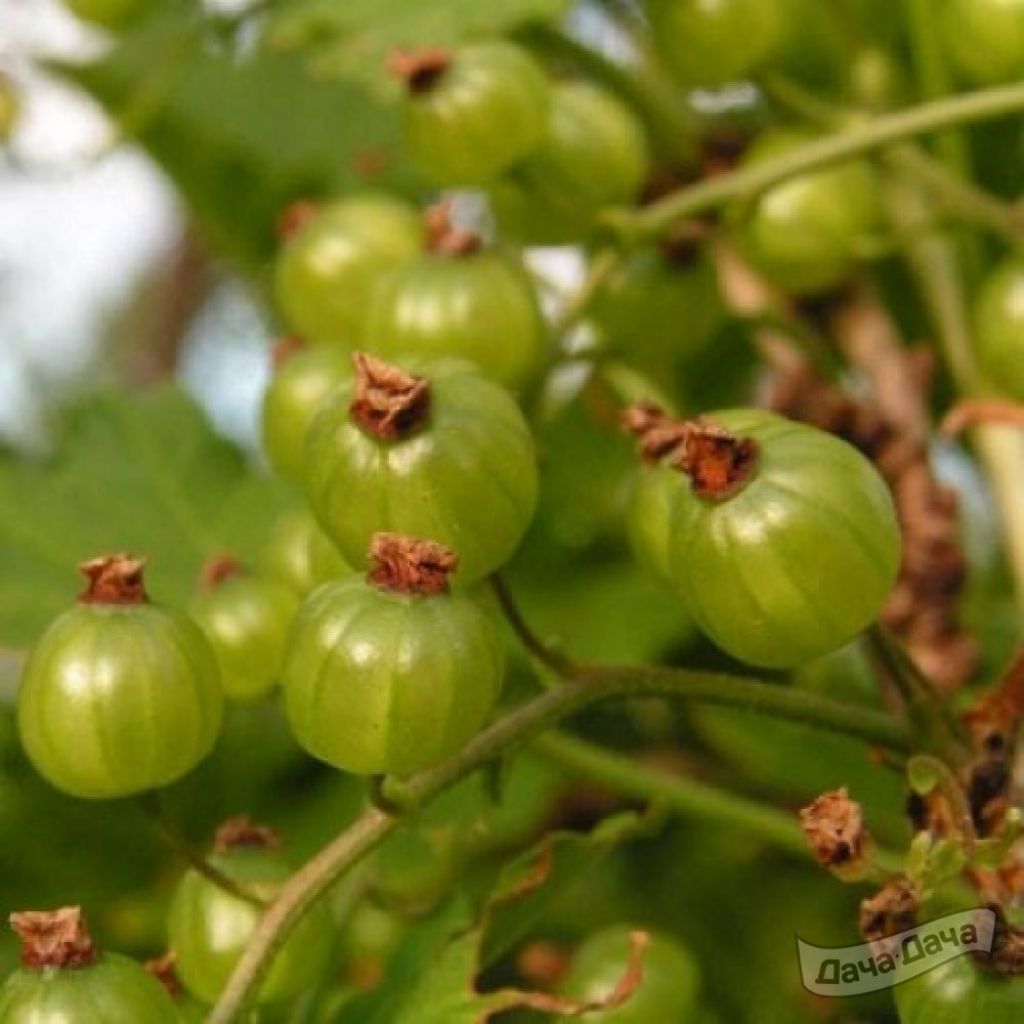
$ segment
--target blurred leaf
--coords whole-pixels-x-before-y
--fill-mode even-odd
[[[164,12],[124,37],[109,55],[88,66],[57,66],[58,71],[81,85],[105,106],[128,137],[137,138],[178,186],[211,244],[250,273],[259,270],[274,248],[273,225],[282,208],[295,198],[345,192],[361,186],[410,188],[413,179],[397,157],[399,129],[394,109],[379,104],[355,83],[312,80],[299,57],[268,52],[258,45],[238,54],[216,43],[188,12]]]
[[[149,562],[148,588],[156,599],[180,605],[191,595],[202,562],[213,553],[229,549],[244,559],[253,556],[271,517],[282,507],[284,496],[277,482],[252,475],[236,448],[215,436],[197,407],[174,387],[138,397],[111,393],[92,400],[69,417],[58,454],[45,464],[31,464],[0,457],[0,645],[15,647],[30,643],[49,619],[68,605],[81,587],[76,564],[99,554],[125,550],[145,556]]]
[[[269,36],[271,43],[285,48],[312,47],[314,55],[313,66],[318,73],[362,81],[378,92],[387,90],[386,56],[394,47],[451,45],[468,38],[500,34],[530,22],[555,19],[567,11],[573,0],[382,0],[291,0],[280,5],[272,18]],[[390,91],[397,94],[397,83]]]
[[[548,834],[533,848],[506,865],[488,902],[485,917],[486,924],[482,958],[484,964],[492,964],[528,936],[531,930],[542,918],[549,906],[567,890],[587,883],[587,873],[619,846],[636,838],[647,830],[649,823],[631,811],[607,818],[587,834],[564,832]]]

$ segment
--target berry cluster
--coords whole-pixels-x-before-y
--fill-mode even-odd
[[[85,590],[43,633],[26,661],[17,696],[17,732],[32,766],[59,791],[88,801],[140,796],[150,805],[209,756],[237,704],[273,707],[325,777],[367,776],[366,808],[379,843],[341,927],[357,975],[363,952],[377,972],[409,918],[427,915],[476,852],[470,828],[422,816],[403,822],[399,798],[491,741],[505,719],[475,742],[510,692],[507,625],[573,697],[558,714],[585,707],[588,687],[631,670],[572,661],[531,634],[500,574],[543,547],[549,492],[558,478],[580,517],[606,501],[614,524],[598,538],[663,594],[683,632],[695,626],[702,658],[779,671],[769,682],[704,673],[698,682],[761,697],[784,717],[887,741],[912,780],[918,837],[904,867],[867,906],[886,926],[912,917],[947,861],[1010,908],[1024,887],[1000,859],[1024,829],[1010,811],[1013,739],[1024,705],[1011,680],[1000,693],[998,742],[931,688],[926,655],[913,665],[882,628],[871,632],[871,655],[903,716],[816,699],[783,673],[840,652],[873,626],[901,578],[902,620],[927,620],[920,636],[960,635],[956,607],[964,577],[955,501],[931,479],[928,425],[903,446],[890,394],[884,417],[863,400],[863,352],[901,315],[918,331],[925,316],[885,311],[865,270],[903,245],[905,195],[934,197],[905,177],[923,161],[931,186],[993,221],[998,201],[969,192],[910,145],[889,141],[884,158],[821,149],[822,130],[850,131],[895,104],[907,84],[885,47],[861,43],[843,66],[837,108],[821,111],[802,41],[821,29],[805,0],[643,0],[638,55],[654,67],[653,86],[637,72],[573,77],[529,35],[395,50],[387,70],[398,79],[405,150],[424,183],[443,192],[422,205],[381,190],[299,200],[281,213],[269,289],[282,332],[262,408],[263,454],[292,500],[251,563],[211,550],[190,603],[180,609],[149,599],[140,556],[116,552],[82,563]],[[23,961],[0,990],[0,1024],[198,1021],[230,990],[294,873],[273,830],[236,816],[219,827],[208,855],[193,854],[169,901],[166,956],[149,967],[97,950],[78,907],[12,915]],[[568,960],[553,944],[525,948],[518,970],[551,990],[523,1006],[613,1024],[681,1024],[700,1015],[696,960],[672,934],[598,928]],[[976,341],[968,374],[952,365],[954,384],[995,383],[1006,398],[1024,402],[1024,262],[1012,256],[982,275],[971,315],[951,318]],[[932,28],[953,77],[981,83],[1008,81],[1024,71],[1024,4],[1016,0],[943,0]],[[334,880],[318,875],[311,895],[276,934],[245,998],[261,1007],[293,1004],[321,983],[338,950],[339,926],[322,897]],[[802,815],[821,863],[858,881],[879,872],[859,807],[842,788],[817,799]],[[688,125],[703,93],[745,79],[761,84],[750,125],[711,114],[692,161],[665,147],[659,124]],[[572,244],[589,266],[582,287],[549,316],[526,248]],[[610,497],[563,457],[552,421],[568,406],[585,407],[573,456],[591,460]],[[116,30],[143,18],[137,0],[67,0],[82,17]],[[900,1003],[907,1024],[929,1021],[939,996],[908,983]],[[1002,992],[960,960],[949,985],[980,986],[987,1012],[1002,1013]],[[726,818],[782,835],[786,827],[727,794]],[[922,201],[931,235],[911,239],[911,270],[935,254],[939,205]],[[1002,973],[1018,973],[1024,939],[1003,920],[998,959]],[[801,423],[760,407],[770,391]],[[713,216],[717,174],[735,186]],[[628,763],[615,771],[635,788],[646,767]],[[876,319],[842,329],[868,306]]]

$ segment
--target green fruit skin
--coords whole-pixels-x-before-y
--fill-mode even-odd
[[[677,471],[664,464],[640,466],[633,484],[627,520],[627,532],[632,549],[641,563],[653,573],[668,582],[674,582],[671,571],[671,554],[672,526],[676,489],[679,485],[679,476]]]
[[[675,358],[691,355],[703,348],[723,320],[724,310],[714,269],[709,260],[700,257],[685,265],[678,265],[655,249],[645,249],[633,255],[609,279],[607,285],[592,305],[591,314],[601,337],[609,347],[629,361],[641,366],[665,365]]]
[[[1024,983],[1019,979],[1004,979],[985,977],[973,964],[969,956],[962,956],[896,986],[895,995],[900,1024],[1020,1024],[1024,1021]]]
[[[789,0],[647,0],[646,4],[652,25],[654,40],[674,73],[685,86],[716,86],[744,79],[765,65],[782,49],[791,30]]]
[[[152,604],[124,605],[79,604],[60,615],[41,638],[26,664],[18,695],[18,728],[26,753],[39,772],[57,788],[81,798],[109,799],[165,786],[192,770],[212,749],[222,722],[223,698],[214,652],[200,630],[188,618]]]
[[[156,5],[146,0],[65,0],[66,5],[73,14],[82,20],[113,30],[125,28],[147,10],[152,10]]]
[[[842,284],[858,263],[858,245],[879,231],[884,221],[878,179],[869,164],[863,161],[849,161],[785,181],[771,188],[752,203],[734,212],[738,223],[740,248],[753,265],[775,284],[794,294],[807,295],[823,292]],[[778,130],[764,134],[745,156],[744,165],[749,167],[782,154],[814,137],[796,131]]]
[[[1024,0],[942,0],[937,10],[940,35],[951,63],[963,79],[978,85],[991,85],[1019,80],[1024,74]]]
[[[9,975],[0,990],[0,1024],[144,1024],[177,1024],[178,1020],[174,1004],[160,983],[135,961],[117,954],[103,953],[91,965],[75,968],[17,969]]]
[[[412,206],[384,195],[361,194],[327,205],[285,242],[275,266],[274,290],[277,303],[290,328],[308,342],[335,344],[348,351],[359,346],[363,337],[366,308],[381,276],[421,251],[426,236],[421,218]]]
[[[201,1002],[215,1003],[259,921],[261,908],[224,890],[191,869],[182,878],[172,896],[168,919],[169,945],[176,955],[175,969],[184,987]],[[267,1004],[294,998],[315,985],[321,979],[331,952],[334,929],[328,910],[321,901],[307,911],[276,954],[271,967],[256,996],[256,1003]],[[269,900],[293,872],[277,851],[253,847],[244,847],[210,855],[209,862],[238,884]]]
[[[617,1008],[585,1014],[585,1019],[596,1024],[687,1024],[695,1015],[699,979],[695,961],[686,949],[669,936],[654,932],[643,956],[643,976],[641,982],[628,999]],[[590,936],[575,953],[569,973],[559,987],[563,995],[582,1001],[600,1000],[608,997],[622,979],[630,960],[630,928],[615,926]]]
[[[294,509],[283,513],[275,522],[257,560],[258,568],[263,574],[289,588],[300,598],[305,597],[321,584],[335,578],[352,574],[353,570],[342,558],[333,544],[324,534],[315,520],[305,509]]]
[[[346,354],[332,348],[314,348],[291,355],[272,378],[264,398],[262,409],[262,434],[265,451],[274,469],[289,480],[300,483],[304,466],[306,434],[313,419],[326,398],[337,386],[351,377],[351,362]]]
[[[765,667],[791,667],[841,647],[876,618],[895,580],[900,561],[901,542],[890,492],[872,464],[851,446],[829,434],[759,410],[734,409],[712,414],[710,418],[740,437],[755,439],[760,448],[759,467],[742,490],[718,502],[697,497],[683,473],[661,468],[657,477],[668,490],[671,514],[666,551],[660,548],[664,526],[655,523],[649,557],[657,564],[665,564],[701,629],[725,651],[744,662]]]
[[[546,327],[530,281],[524,269],[507,254],[491,250],[452,257],[428,254],[396,271],[381,286],[368,313],[367,350],[387,358],[411,355],[432,358],[451,356],[472,361],[485,375],[512,388],[523,386],[536,372],[546,343]]]
[[[526,51],[508,42],[493,41],[466,45],[455,52],[449,66],[428,90],[408,95],[405,108],[405,132],[408,151],[414,162],[439,185],[484,185],[508,167],[522,159],[541,142],[550,101],[550,90],[542,69]]]
[[[554,86],[547,135],[536,150],[491,187],[491,200],[499,225],[505,233],[530,244],[561,244],[576,241],[588,232],[596,215],[606,207],[634,202],[649,171],[650,153],[643,128],[631,111],[612,93],[588,83],[570,82]]]
[[[193,618],[206,635],[215,654],[225,695],[230,700],[246,701],[265,696],[277,684],[284,658],[287,638],[300,602],[292,591],[278,583],[249,573],[229,577],[196,596],[190,609]]]
[[[993,383],[1015,400],[1024,403],[1024,260],[1012,259],[1004,262],[989,275],[979,292],[975,312],[976,337],[979,355],[986,373]]]
[[[463,361],[447,360],[424,364],[404,363],[402,367],[431,380],[431,403],[428,424],[408,438],[388,442],[368,435],[350,419],[351,387],[341,386],[311,426],[307,446],[306,494],[315,517],[352,567],[363,568],[372,535],[380,530],[436,541],[454,550],[461,560],[452,581],[460,585],[477,581],[506,562],[516,548],[532,516],[537,500],[538,474],[532,437],[517,404],[503,388],[481,376],[475,368]]]
[[[500,631],[489,610],[472,591],[461,590],[425,598],[385,592],[359,579],[348,579],[325,585],[306,600],[293,631],[283,677],[287,713],[295,738],[310,754],[340,769],[361,774],[392,773],[406,775],[436,763],[457,750],[481,727],[499,694],[504,670],[504,652]]]

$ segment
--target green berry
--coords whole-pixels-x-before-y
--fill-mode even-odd
[[[224,701],[214,653],[200,630],[187,618],[148,602],[142,585],[141,562],[123,555],[86,562],[81,568],[91,583],[77,605],[57,618],[41,638],[27,661],[18,694],[18,729],[25,750],[37,770],[56,787],[76,796],[94,799],[120,797],[168,785],[194,768],[210,751],[220,730]]]

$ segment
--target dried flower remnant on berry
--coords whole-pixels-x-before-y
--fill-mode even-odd
[[[740,438],[710,420],[698,419],[691,423],[682,447],[674,458],[675,464],[689,476],[695,493],[700,497],[712,500],[724,500],[737,493],[750,479],[758,467],[758,445],[752,438]]]
[[[174,951],[169,951],[161,956],[150,959],[144,963],[145,970],[161,983],[170,996],[175,999],[182,995],[183,988],[176,971],[176,965],[177,957]]]
[[[859,928],[863,939],[870,944],[876,956],[894,952],[895,943],[890,938],[917,926],[919,901],[916,889],[906,876],[898,875],[887,880],[878,892],[862,900],[860,905]]]
[[[477,252],[483,247],[483,240],[478,234],[455,224],[453,217],[453,205],[449,200],[428,208],[423,217],[426,229],[426,247],[428,251],[440,256],[459,257]]]
[[[145,561],[123,553],[100,557],[81,563],[78,568],[87,580],[87,587],[78,597],[79,602],[89,604],[144,604],[148,599],[144,586],[143,573]]]
[[[93,962],[97,954],[80,907],[71,906],[49,911],[24,911],[11,914],[9,920],[22,945],[21,960],[24,965],[34,969],[83,967]]]
[[[274,370],[280,370],[292,356],[304,350],[306,346],[302,339],[293,335],[286,335],[276,340],[271,347],[271,363]]]
[[[285,207],[278,217],[275,226],[278,241],[285,241],[295,235],[312,220],[319,210],[319,204],[311,200],[298,200]]]
[[[221,853],[239,849],[276,849],[280,844],[280,838],[274,829],[267,826],[256,824],[247,815],[238,815],[225,820],[215,831],[213,846],[214,852]]]
[[[758,444],[751,438],[740,438],[705,416],[685,421],[673,419],[653,404],[642,403],[628,408],[623,415],[623,427],[638,437],[641,454],[648,461],[666,460],[689,476],[694,492],[701,498],[717,501],[728,499],[744,487],[757,470],[759,459]]]
[[[870,868],[871,838],[864,824],[862,808],[858,802],[851,800],[845,787],[821,795],[800,811],[801,825],[820,863],[845,880],[861,878]]]
[[[1021,975],[1024,971],[1024,930],[1011,924],[1007,919],[1003,908],[997,904],[988,904],[985,908],[995,913],[995,923],[992,946],[989,952],[981,950],[972,953],[975,963],[983,969],[998,975],[1009,977]]]
[[[671,417],[653,403],[639,403],[627,408],[622,415],[622,424],[625,430],[635,435],[638,439],[640,452],[645,461],[656,462],[678,450],[685,440],[686,428],[684,423]]]
[[[387,60],[387,67],[390,72],[404,82],[410,93],[419,94],[429,92],[437,83],[451,65],[452,55],[450,51],[441,47],[429,47],[415,50],[397,48],[389,54]]]
[[[204,564],[200,577],[200,586],[205,590],[214,589],[229,579],[245,574],[245,570],[241,564],[232,554],[222,553],[212,557]]]
[[[450,576],[458,567],[458,557],[453,551],[435,542],[387,533],[375,533],[371,540],[369,555],[372,566],[367,578],[374,586],[396,593],[423,596],[432,596],[448,593]]]
[[[408,437],[425,424],[429,414],[430,398],[430,384],[426,379],[408,374],[397,367],[363,353],[355,353],[353,357],[356,373],[355,396],[349,410],[353,420],[365,433],[382,440],[399,440]]]
[[[1024,652],[1018,654],[1004,674],[997,688],[980,696],[963,712],[962,717],[975,752],[975,758],[966,768],[965,786],[976,830],[981,837],[996,834],[1011,804],[1009,789],[1013,775],[1012,764],[1016,748],[1016,738],[1024,712]]]

